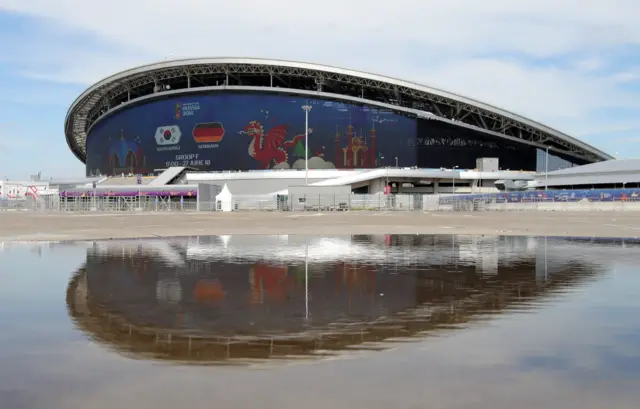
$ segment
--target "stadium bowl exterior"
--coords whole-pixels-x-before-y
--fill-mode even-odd
[[[148,174],[170,166],[185,166],[204,171],[288,169],[304,169],[305,147],[305,113],[301,106],[310,105],[308,145],[309,168],[346,169],[388,166],[431,168],[475,168],[477,157],[499,157],[501,168],[516,170],[536,170],[538,152],[548,147],[552,155],[573,164],[582,164],[610,159],[608,155],[590,146],[542,125],[472,100],[394,79],[318,65],[267,60],[222,59],[184,60],[150,65],[127,71],[101,81],[82,94],[70,108],[65,124],[67,142],[78,158],[85,162],[87,175],[129,173]],[[345,83],[360,87],[360,95],[351,88],[344,87]],[[194,72],[195,67],[204,67],[210,71]]]

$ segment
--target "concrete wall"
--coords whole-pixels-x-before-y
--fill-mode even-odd
[[[369,194],[373,194],[382,193],[384,192],[384,188],[386,185],[386,180],[384,179],[375,179],[369,182]]]
[[[278,191],[287,189],[289,185],[300,184],[300,179],[268,179],[246,180],[242,180],[232,179],[228,180],[221,179],[213,180],[205,182],[223,186],[226,182],[230,192],[234,195],[259,195],[273,193]]]
[[[102,185],[116,186],[127,185],[137,185],[137,176],[126,176],[124,177],[112,177],[99,184]],[[142,185],[146,185],[156,178],[155,176],[150,177],[142,177]]]
[[[231,192],[235,195],[266,194],[288,189],[291,186],[304,186],[304,178],[288,178],[266,177],[241,179],[237,177],[238,173],[233,173],[233,177],[225,178],[223,173],[214,173],[209,180],[206,174],[187,174],[186,180],[191,184],[196,184],[200,182],[211,183],[222,185],[227,184]],[[410,183],[405,180],[401,181],[390,179],[389,182],[401,186],[394,188],[394,193],[403,194],[429,194],[452,193],[451,179],[441,181],[450,186],[443,186],[435,179],[430,186],[418,187],[402,186],[406,183]],[[479,187],[479,180],[467,178],[456,178],[455,193],[459,194],[480,193],[497,193],[498,191],[494,184],[495,179],[482,179],[483,188]],[[383,193],[388,179],[384,177],[354,184],[349,187],[353,189],[368,185],[368,194]],[[311,184],[333,178],[322,177],[310,178],[307,183]],[[466,172],[477,178],[480,173]],[[278,175],[285,175],[283,172]],[[298,176],[304,173],[297,173]]]
[[[347,196],[351,195],[351,187],[347,185],[348,186],[308,186],[292,185],[288,187],[289,195],[298,196],[307,196],[328,195]]]

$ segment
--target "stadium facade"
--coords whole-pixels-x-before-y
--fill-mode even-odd
[[[201,171],[303,169],[307,151],[309,169],[366,169],[382,167],[454,168],[475,169],[478,157],[498,158],[502,169],[538,171],[540,151],[549,153],[549,169],[599,162],[613,157],[589,145],[539,123],[477,101],[436,89],[392,78],[317,64],[246,58],[204,58],[160,62],[121,72],[96,83],[79,96],[69,110],[65,120],[65,136],[70,149],[86,166],[86,175],[152,174],[172,166],[182,166]],[[302,106],[312,106],[308,116],[308,149],[305,145],[305,113]]]

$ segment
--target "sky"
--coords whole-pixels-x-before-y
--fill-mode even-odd
[[[108,75],[140,64],[185,57],[266,57],[322,63],[398,77],[472,97],[534,119],[583,140],[619,158],[640,158],[640,1],[634,0],[440,0],[324,0],[316,4],[290,0],[260,2],[253,0],[109,0],[0,0],[0,178],[20,179],[41,171],[44,177],[84,176],[84,166],[71,154],[64,139],[63,124],[67,108],[84,89]]]

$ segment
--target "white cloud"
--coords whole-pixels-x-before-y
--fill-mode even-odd
[[[308,169],[335,169],[334,163],[326,161],[321,157],[316,156],[314,157],[310,157],[308,161]],[[292,164],[292,169],[305,169],[305,159],[298,159]]]
[[[620,83],[627,84],[635,82],[640,82],[640,67],[632,67],[632,68],[615,73],[612,77],[613,80]]]
[[[600,58],[596,57],[590,57],[576,62],[575,67],[580,70],[587,72],[592,72],[600,70],[606,66],[606,62]]]
[[[117,0],[96,3],[79,0],[1,0],[0,8],[51,19],[71,28],[78,28],[115,43],[156,52],[160,54],[182,50],[187,53],[200,53],[217,49],[234,50],[239,43],[265,44],[276,38],[291,43],[308,43],[311,47],[326,40],[341,40],[333,45],[339,46],[346,41],[359,42],[373,38],[395,40],[414,40],[443,49],[460,51],[493,50],[520,52],[535,55],[552,55],[589,47],[598,47],[623,42],[636,43],[640,41],[640,30],[637,25],[638,3],[634,0],[614,0],[607,2],[592,0],[523,0],[516,2],[508,0],[489,0],[481,2],[454,0],[443,2],[416,0],[396,0],[392,6],[386,2],[325,0],[320,7],[311,7],[306,3],[284,0],[257,2],[252,0],[220,1],[184,0],[178,3],[171,0],[155,0],[151,9],[147,1]],[[271,44],[276,49],[284,44]]]
[[[325,0],[320,7],[290,0],[254,1],[155,0],[152,8],[147,1],[121,0],[98,2],[79,0],[0,0],[0,9],[35,17],[50,29],[47,35],[12,51],[21,54],[8,59],[24,58],[19,71],[24,75],[42,80],[88,84],[130,66],[168,58],[203,56],[251,56],[313,61],[402,77],[476,98],[530,117],[570,133],[599,126],[603,118],[593,115],[596,110],[624,108],[640,111],[638,92],[627,85],[638,78],[638,68],[615,61],[612,56],[619,48],[640,47],[639,2],[635,0],[520,0],[450,1],[400,0],[393,2],[354,0]]]
[[[335,169],[335,165],[331,162],[325,161],[324,158],[317,156],[313,157],[309,157],[308,164],[309,169]],[[289,165],[286,161],[273,166],[273,169],[296,169],[298,170],[305,169],[305,159],[298,159],[292,164],[294,165]]]
[[[636,133],[640,135],[640,120],[627,122],[625,121],[612,121],[613,123],[603,122],[603,127],[597,128],[585,126],[577,131],[575,135],[579,137],[584,137],[604,135],[609,135],[613,137],[621,134]],[[621,136],[621,139],[630,140],[640,140],[640,136],[636,137]]]
[[[609,80],[588,74],[554,67],[528,67],[520,62],[491,59],[459,59],[442,65],[436,69],[427,70],[423,76],[428,84],[439,84],[443,88],[530,116],[534,118],[551,120],[582,117],[597,108],[639,105],[633,96],[618,88]]]
[[[278,164],[277,164],[272,167],[272,169],[291,169],[290,165],[286,162],[282,162]]]

